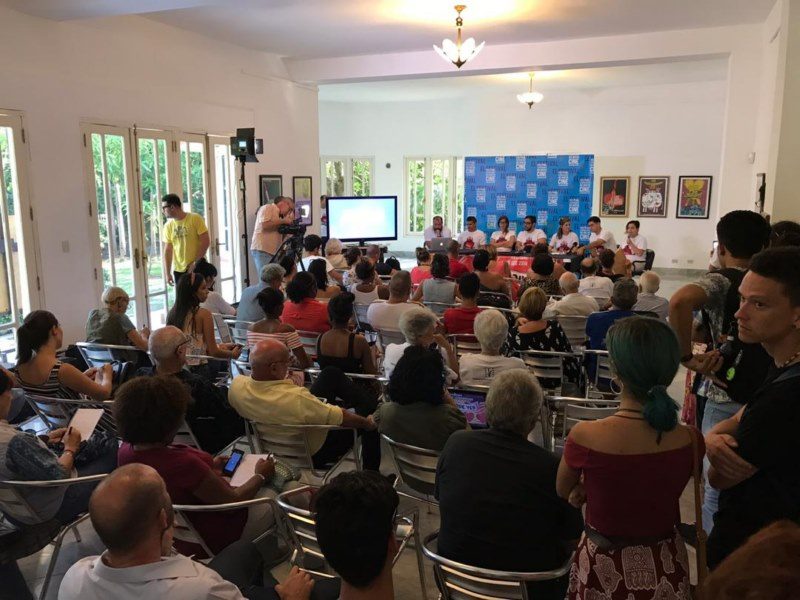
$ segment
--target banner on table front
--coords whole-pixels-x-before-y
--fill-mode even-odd
[[[594,167],[594,155],[561,155],[465,157],[465,216],[476,216],[479,228],[489,236],[497,227],[497,220],[504,215],[508,217],[512,231],[522,231],[524,217],[529,214],[537,217],[537,227],[546,231],[548,239],[557,231],[559,219],[568,215],[572,221],[572,228],[579,236],[582,242],[588,241],[590,233],[585,223],[592,214]]]

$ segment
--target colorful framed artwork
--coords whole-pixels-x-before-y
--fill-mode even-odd
[[[630,181],[630,177],[600,177],[600,217],[626,217],[628,214],[628,204]]]
[[[263,205],[269,203],[274,203],[275,199],[283,194],[282,189],[282,175],[259,175],[260,205]]]
[[[680,176],[677,199],[676,218],[708,219],[710,210],[711,189],[712,183],[712,176]]]
[[[639,181],[636,217],[655,217],[666,218],[667,214],[667,206],[669,187],[669,176],[640,176]]]
[[[312,177],[308,176],[293,176],[293,196],[295,203],[295,217],[301,218],[300,224],[308,226],[312,224]]]

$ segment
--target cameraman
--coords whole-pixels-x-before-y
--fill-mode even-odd
[[[260,273],[263,266],[269,263],[279,248],[283,240],[283,236],[277,229],[282,225],[291,225],[294,220],[294,202],[292,198],[284,196],[280,196],[275,199],[275,204],[265,204],[260,207],[256,216],[256,221],[251,246],[251,255],[255,264],[256,272]]]

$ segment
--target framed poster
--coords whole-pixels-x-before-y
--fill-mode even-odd
[[[312,177],[308,176],[293,176],[293,196],[295,203],[295,216],[301,218],[300,224],[310,226],[312,222]]]
[[[263,205],[269,203],[274,203],[275,199],[283,194],[282,189],[282,175],[259,175],[260,205]]]
[[[669,186],[669,176],[652,176],[648,177],[642,176],[639,179],[637,206],[637,217],[657,217],[666,218],[667,214],[667,205]]]
[[[678,193],[677,197],[676,218],[708,219],[709,215],[712,180],[712,176],[680,176]]]
[[[600,177],[600,217],[626,217],[628,214],[628,204],[630,177]]]

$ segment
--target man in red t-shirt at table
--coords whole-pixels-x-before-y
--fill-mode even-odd
[[[470,272],[469,268],[459,261],[459,255],[460,243],[456,240],[451,240],[448,244],[447,248],[449,260],[449,277],[458,280],[461,276]]]
[[[443,321],[447,334],[474,334],[474,319],[481,310],[476,303],[480,287],[480,281],[476,273],[468,273],[460,278],[458,284],[458,289],[461,300],[461,306],[456,308],[450,308],[446,310],[443,315]]]

